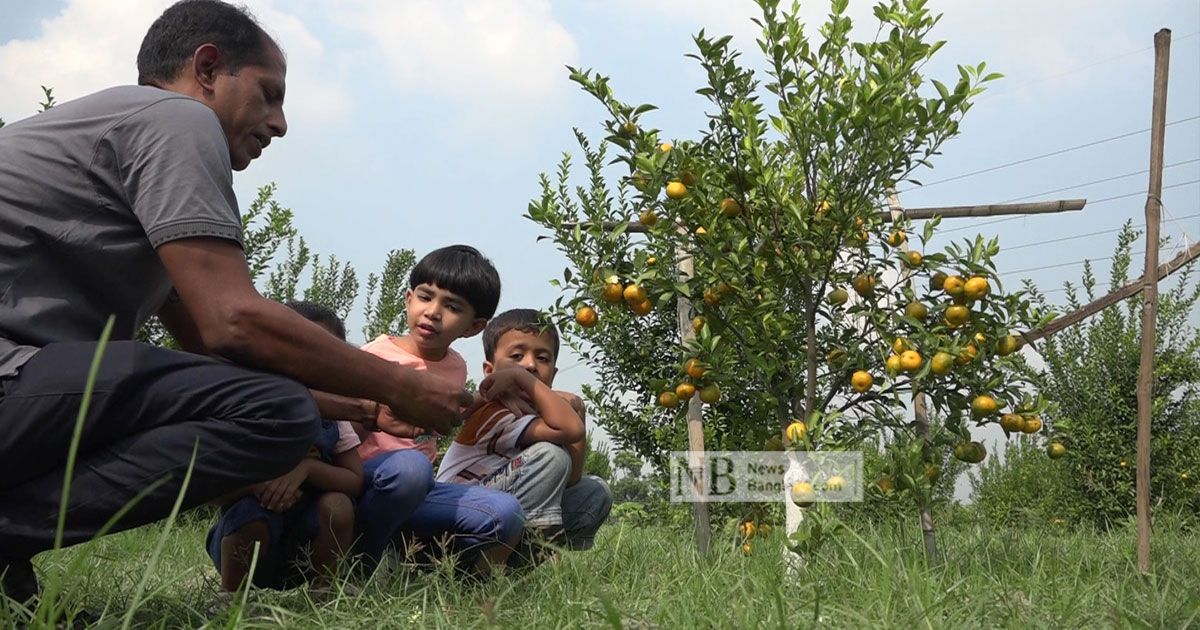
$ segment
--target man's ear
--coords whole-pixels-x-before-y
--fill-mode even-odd
[[[475,318],[470,327],[463,332],[460,336],[460,338],[468,338],[479,334],[485,329],[489,319],[483,318]]]
[[[214,91],[214,86],[220,69],[223,64],[223,59],[219,49],[214,43],[205,43],[197,48],[192,58],[190,66],[187,70],[191,72],[194,79],[206,94]]]
[[[485,375],[489,375],[493,372],[495,368],[493,363],[485,360],[483,364],[483,372]]]

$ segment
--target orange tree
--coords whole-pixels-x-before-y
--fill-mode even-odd
[[[795,11],[780,11],[777,0],[758,0],[768,80],[763,86],[729,46],[730,38],[694,37],[707,84],[696,91],[711,102],[707,127],[698,138],[668,141],[645,120],[654,105],[629,105],[617,99],[606,76],[571,68],[571,77],[607,110],[606,136],[598,147],[577,131],[589,178],[572,186],[570,156],[564,157],[555,179],[542,175],[542,195],[529,204],[528,217],[542,226],[571,263],[556,284],[565,291],[554,307],[567,339],[597,370],[600,386],[589,391],[600,421],[621,445],[661,464],[667,451],[686,448],[683,400],[699,395],[704,402],[706,441],[711,448],[848,448],[868,438],[904,434],[912,445],[891,469],[893,487],[930,491],[925,467],[952,448],[960,460],[982,460],[983,446],[969,441],[970,424],[999,421],[1006,412],[1025,426],[1043,407],[1006,367],[1019,345],[1009,330],[1037,325],[1040,315],[1021,292],[1004,295],[992,262],[999,245],[977,237],[937,251],[922,251],[939,224],[933,219],[918,230],[907,220],[892,221],[880,209],[886,192],[936,155],[943,142],[955,136],[974,96],[998,74],[985,74],[985,66],[959,66],[954,82],[927,81],[921,71],[944,43],[926,41],[937,20],[922,0],[888,1],[877,4],[878,36],[871,41],[851,41],[845,0],[835,0],[818,42],[811,43]],[[912,393],[924,392],[941,422],[926,437],[916,436],[903,411]],[[696,337],[684,338],[676,315],[683,299]],[[695,267],[691,276],[679,272],[680,261]]]

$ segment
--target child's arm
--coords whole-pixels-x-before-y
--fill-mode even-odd
[[[503,393],[520,389],[526,393],[539,417],[529,424],[522,436],[519,446],[524,446],[536,442],[549,442],[565,446],[585,438],[583,422],[567,400],[556,393],[526,370],[518,368],[497,371],[485,378],[480,388],[485,398],[493,399]]]
[[[584,438],[566,445],[565,448],[571,457],[572,465],[571,472],[567,482],[568,486],[574,485],[582,476],[586,453],[587,444],[586,431],[586,410],[582,400],[579,396],[570,392],[555,390],[556,394],[568,402],[579,417],[584,426]]]

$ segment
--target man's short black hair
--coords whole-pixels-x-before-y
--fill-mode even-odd
[[[539,335],[547,335],[551,338],[554,354],[554,361],[557,361],[560,344],[558,331],[552,320],[544,314],[534,309],[512,309],[498,315],[490,320],[483,333],[483,339],[485,358],[488,362],[493,362],[496,349],[500,338],[505,334],[514,330]]]
[[[466,245],[453,245],[435,250],[421,259],[410,273],[410,289],[423,284],[429,284],[456,294],[464,299],[475,310],[475,317],[489,319],[494,315],[500,298],[501,286],[499,275],[492,262],[476,249]]]
[[[344,323],[333,309],[319,303],[308,301],[290,301],[285,304],[303,317],[328,329],[342,340],[346,342],[346,332]]]
[[[229,72],[235,73],[244,66],[265,63],[268,46],[278,48],[273,39],[267,35],[247,9],[217,0],[181,0],[168,8],[155,20],[146,33],[137,56],[138,84],[161,86],[177,78],[183,66],[201,45],[211,43],[218,47]]]

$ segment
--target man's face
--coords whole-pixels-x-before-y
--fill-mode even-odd
[[[232,168],[237,171],[245,169],[253,159],[259,157],[272,138],[284,136],[288,128],[283,110],[285,90],[286,62],[282,54],[274,44],[266,43],[261,63],[242,66],[236,74],[220,73],[215,77],[210,105],[218,117],[228,141]]]
[[[552,386],[557,370],[555,352],[553,341],[548,334],[540,334],[518,330],[511,330],[501,335],[497,341],[493,361],[484,363],[484,372],[489,374],[494,370],[513,367],[524,369],[535,375],[545,385]]]

